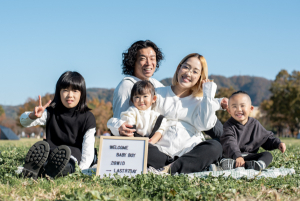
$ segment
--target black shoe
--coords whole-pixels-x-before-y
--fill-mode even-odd
[[[261,171],[263,169],[260,164],[256,161],[245,161],[245,169],[253,169],[259,171]]]
[[[71,154],[71,151],[69,147],[65,145],[61,145],[61,146],[56,147],[50,154],[47,165],[45,167],[45,174],[53,178],[61,174],[68,162],[69,162]]]
[[[50,149],[50,148],[49,144],[45,141],[38,141],[40,142],[36,142],[29,150],[26,156],[25,161],[24,168],[22,171],[21,175],[24,177],[30,178],[30,177],[36,180],[38,176],[38,174],[41,168],[46,161],[49,155]]]

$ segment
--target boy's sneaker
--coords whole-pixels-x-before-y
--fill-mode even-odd
[[[255,161],[245,161],[245,169],[253,169],[259,171],[261,171],[263,169],[260,164],[259,162]]]
[[[208,166],[207,171],[222,171],[223,170],[221,166],[214,164],[212,164]]]
[[[40,142],[36,142],[29,150],[26,156],[25,161],[24,167],[21,174],[24,177],[30,178],[30,177],[36,180],[38,176],[38,174],[41,168],[46,161],[49,155],[50,149],[50,148],[49,144],[45,141],[38,141]]]
[[[61,176],[62,171],[63,171],[70,159],[71,153],[71,151],[69,147],[65,145],[61,145],[61,146],[56,147],[51,153],[48,159],[48,162],[46,166],[45,167],[45,174],[53,178],[57,176],[57,175]]]
[[[224,158],[220,161],[220,165],[223,170],[229,170],[234,169],[236,165],[235,160],[228,158]]]

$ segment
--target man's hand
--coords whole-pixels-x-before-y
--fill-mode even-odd
[[[134,129],[129,129],[133,127],[132,125],[128,124],[126,122],[124,123],[120,126],[118,130],[119,130],[119,134],[122,136],[133,137],[134,133],[136,130]]]

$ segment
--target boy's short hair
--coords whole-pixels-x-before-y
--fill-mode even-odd
[[[150,81],[146,80],[141,80],[143,81],[139,81],[135,83],[131,91],[130,101],[134,102],[133,101],[133,99],[134,95],[139,94],[145,94],[149,92],[150,92],[151,96],[153,97],[155,94],[155,89],[153,85]]]
[[[232,94],[228,99],[228,103],[229,103],[230,99],[234,96],[238,94],[243,94],[248,96],[251,103],[251,99],[248,93],[244,91],[240,90],[238,91],[237,91],[233,93]]]

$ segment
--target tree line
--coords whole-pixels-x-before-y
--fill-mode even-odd
[[[241,76],[241,78],[232,77],[238,82],[233,84],[220,76],[219,77],[213,76],[215,82],[219,83],[218,87],[225,86],[218,89],[216,97],[229,97],[234,92],[238,90],[243,90],[251,94],[253,94],[255,90],[260,93],[262,85],[267,85],[269,92],[260,103],[259,108],[260,111],[259,116],[255,117],[269,130],[272,130],[282,136],[287,128],[293,136],[300,130],[300,71],[293,71],[290,75],[286,70],[282,70],[277,75],[275,80],[270,83],[264,79],[259,79],[262,80],[250,88],[249,85],[254,80],[258,80],[257,78],[248,76]],[[113,89],[108,89],[95,88],[91,89],[88,89],[88,99],[87,104],[96,119],[97,136],[109,130],[106,125],[107,121],[113,116],[112,107],[112,102],[107,100],[112,100]],[[22,127],[19,122],[19,118],[22,113],[26,111],[33,111],[34,107],[38,104],[38,98],[36,99],[29,98],[24,105],[20,106],[15,119],[6,118],[4,110],[0,105],[0,124],[10,128],[16,133],[21,133],[22,130],[27,134],[35,133],[38,134],[45,129],[41,126],[26,128]],[[230,117],[227,111],[217,111],[217,115],[222,123],[226,122]],[[47,94],[42,97],[42,102],[45,103],[49,100],[53,100],[54,94]],[[169,79],[161,80],[165,85],[169,85]],[[100,93],[106,95],[102,100]]]
[[[23,130],[27,136],[28,135],[32,133],[39,134],[45,130],[45,126],[38,126],[26,128],[22,127],[19,120],[20,116],[26,111],[33,111],[34,107],[38,105],[39,103],[38,97],[37,99],[35,99],[29,98],[24,105],[22,105],[19,109],[17,113],[17,117],[16,119],[6,118],[4,110],[2,106],[0,106],[0,125],[6,126],[7,127],[11,129],[17,134],[21,133]],[[110,102],[105,102],[104,100],[100,100],[96,98],[91,98],[93,99],[88,99],[87,104],[91,111],[94,115],[96,120],[96,125],[97,135],[100,135],[106,132],[110,132],[106,125],[107,121],[111,118],[113,114],[112,107],[112,103]],[[54,98],[54,95],[49,93],[43,96],[42,97],[42,103],[45,103]]]

